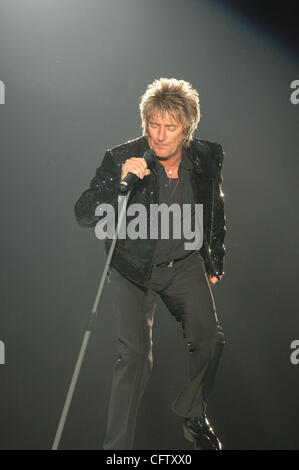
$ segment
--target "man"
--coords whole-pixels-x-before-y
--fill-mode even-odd
[[[138,408],[153,366],[152,347],[152,327],[158,294],[169,311],[182,326],[189,360],[189,373],[188,382],[172,404],[173,411],[183,417],[183,429],[185,437],[194,444],[194,448],[220,450],[222,446],[209,423],[206,415],[207,399],[212,388],[220,356],[225,342],[222,328],[217,317],[211,286],[223,277],[225,222],[221,172],[224,153],[221,145],[200,139],[194,139],[193,134],[200,119],[199,96],[189,83],[182,80],[160,78],[149,85],[140,102],[143,136],[108,150],[88,189],[81,196],[75,205],[75,217],[82,227],[94,227],[102,218],[94,213],[101,203],[109,203],[117,209],[120,182],[131,172],[138,176],[129,199],[127,209],[133,204],[141,204],[146,208],[149,224],[153,221],[149,214],[152,204],[176,204],[182,208],[184,203],[192,208],[189,222],[194,226],[196,205],[203,204],[203,239],[197,249],[185,250],[188,233],[179,238],[173,237],[173,231],[168,239],[146,237],[118,239],[111,262],[110,281],[116,321],[118,344],[118,358],[114,366],[106,436],[103,449],[133,449]],[[143,155],[149,148],[156,152],[153,168],[148,168]],[[107,254],[113,240],[106,238],[105,245]]]

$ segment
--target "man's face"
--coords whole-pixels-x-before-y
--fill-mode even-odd
[[[148,140],[150,148],[154,150],[158,157],[167,159],[181,154],[183,141],[185,137],[182,124],[177,120],[176,120],[165,110],[163,117],[159,111],[154,112],[149,120],[148,127]]]

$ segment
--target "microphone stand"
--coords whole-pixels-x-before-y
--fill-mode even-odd
[[[127,194],[122,206],[116,230],[114,236],[107,258],[104,270],[100,282],[92,310],[91,311],[87,324],[80,351],[77,360],[71,381],[65,402],[51,450],[57,450],[58,448],[61,437],[71,402],[85,354],[88,343],[91,333],[92,326],[97,315],[97,308],[104,285],[106,276],[108,271],[120,228],[125,212],[128,200],[132,190],[130,189]]]

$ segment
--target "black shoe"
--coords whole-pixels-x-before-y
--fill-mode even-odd
[[[185,438],[190,441],[194,443],[194,450],[222,450],[222,445],[220,441],[215,434],[207,419],[206,415],[202,415],[204,416],[193,418],[185,418],[183,429]]]

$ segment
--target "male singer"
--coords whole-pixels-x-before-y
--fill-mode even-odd
[[[220,450],[222,445],[209,423],[206,415],[207,399],[212,388],[219,360],[225,341],[223,331],[217,316],[211,286],[223,277],[225,224],[224,207],[224,196],[221,189],[224,152],[220,144],[192,137],[200,118],[199,94],[190,83],[183,80],[160,78],[148,86],[140,101],[140,110],[143,132],[142,137],[124,143],[107,151],[89,187],[81,196],[75,206],[75,216],[81,227],[95,227],[102,217],[94,213],[100,204],[109,202],[116,210],[120,193],[120,182],[125,180],[130,172],[137,175],[127,206],[127,211],[132,204],[142,204],[149,215],[151,205],[189,205],[191,228],[195,223],[195,206],[201,204],[203,208],[203,235],[200,246],[186,250],[186,241],[190,241],[186,232],[179,238],[174,237],[171,229],[169,238],[133,237],[118,239],[112,259],[109,277],[114,304],[118,343],[118,357],[114,366],[106,434],[103,449],[133,449],[137,412],[153,366],[152,345],[152,331],[157,295],[161,298],[170,313],[181,324],[189,360],[189,374],[188,381],[171,405],[173,411],[183,418],[183,434],[199,450]],[[144,157],[146,151],[153,149],[156,155],[152,164],[148,166]],[[113,240],[106,238],[105,245],[107,254]],[[127,216],[127,225],[132,220]],[[148,216],[149,225],[152,219]]]

